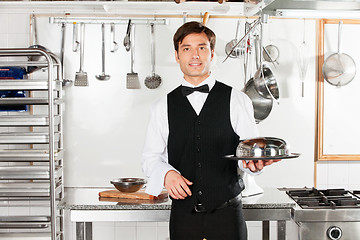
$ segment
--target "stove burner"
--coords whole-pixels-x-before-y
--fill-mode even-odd
[[[333,189],[319,190],[315,188],[309,189],[311,188],[301,188],[303,189],[286,190],[287,194],[302,208],[309,208],[313,209],[322,208],[334,209],[339,208],[360,208],[360,198],[356,195],[360,193],[360,191],[355,191],[352,193],[344,189]]]

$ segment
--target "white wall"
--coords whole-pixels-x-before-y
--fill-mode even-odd
[[[95,75],[101,73],[101,42],[100,25],[87,25],[85,41],[85,70],[88,74],[89,87],[71,87],[66,90],[65,141],[66,156],[65,175],[66,186],[108,186],[111,179],[118,177],[136,177],[143,176],[140,164],[142,148],[151,104],[178,85],[182,75],[174,59],[174,52],[172,44],[172,37],[177,28],[184,22],[182,18],[171,18],[168,25],[156,26],[156,72],[162,77],[163,83],[158,89],[150,90],[144,86],[143,81],[150,72],[150,61],[149,26],[141,25],[136,26],[135,37],[135,69],[141,82],[141,90],[126,90],[126,73],[130,71],[130,55],[122,45],[117,53],[110,53],[109,37],[110,29],[106,25],[106,73],[112,76],[107,82],[96,80]],[[314,21],[306,21],[307,39],[309,50],[308,56],[310,64],[305,86],[305,97],[301,97],[301,92],[297,61],[297,48],[301,45],[303,24],[303,20],[272,20],[264,27],[264,44],[274,44],[279,47],[280,53],[279,64],[274,71],[280,89],[280,102],[274,105],[269,117],[259,124],[260,135],[284,138],[291,145],[291,150],[302,154],[300,158],[293,160],[285,160],[268,168],[257,180],[262,187],[273,187],[313,185],[314,108],[315,58],[314,34],[315,28]],[[212,70],[218,79],[240,90],[244,87],[243,59],[229,59],[224,63],[226,43],[235,37],[236,19],[210,19],[207,25],[217,33],[216,56],[216,63]],[[60,45],[60,26],[56,24],[48,24],[48,17],[41,17],[38,21],[39,27],[39,43],[45,46],[55,53],[59,53]],[[72,52],[72,26],[68,25],[67,30],[65,61],[65,78],[73,79],[79,67],[79,53]],[[116,26],[117,41],[121,44],[126,30],[126,25]]]
[[[156,72],[163,78],[163,83],[158,89],[150,90],[144,86],[143,81],[150,72],[149,26],[136,26],[136,58],[135,69],[141,82],[141,90],[126,90],[126,75],[130,70],[130,54],[121,46],[116,53],[109,53],[109,25],[106,29],[106,72],[112,76],[108,82],[97,81],[94,76],[101,73],[101,44],[100,25],[86,25],[85,68],[89,78],[89,87],[71,87],[65,90],[66,105],[65,110],[65,186],[110,186],[109,180],[118,177],[143,177],[140,164],[141,153],[151,104],[178,85],[182,76],[174,59],[171,39],[174,32],[183,22],[182,18],[169,18],[169,25],[156,26]],[[305,21],[306,41],[309,47],[308,56],[309,66],[305,84],[305,97],[301,97],[301,87],[297,63],[298,48],[302,41],[304,26],[303,20],[277,20],[271,19],[265,29],[264,44],[272,43],[280,48],[279,66],[274,71],[278,82],[280,93],[279,105],[275,104],[269,117],[258,125],[262,136],[276,136],[284,139],[291,145],[291,150],[302,154],[298,159],[286,160],[269,167],[256,180],[261,187],[313,187],[314,171],[315,93],[315,21],[309,20]],[[238,89],[243,88],[243,61],[238,59],[229,59],[223,64],[225,44],[234,38],[237,19],[217,18],[210,18],[208,25],[217,34],[216,61],[213,71],[220,80]],[[94,226],[95,234],[110,234],[108,239],[124,239],[119,232],[128,234],[126,239],[141,239],[144,234],[148,238],[165,240],[167,236],[167,224],[160,223],[148,224],[136,223],[128,225],[108,223]],[[360,180],[356,170],[360,165],[356,162],[326,162],[318,164],[318,186],[359,186]],[[0,47],[27,47],[29,43],[29,14],[20,14],[2,13],[0,17],[3,26],[0,30]],[[47,47],[57,55],[60,50],[60,26],[48,23],[48,16],[42,16],[39,20],[39,43]],[[75,73],[79,67],[79,54],[71,51],[72,31],[71,26],[67,26],[65,61],[65,77],[74,80]],[[259,238],[260,223],[249,223],[249,227],[251,239]],[[126,30],[125,24],[116,26],[117,41],[121,44]],[[74,231],[68,231],[67,235],[73,240]],[[67,223],[67,229],[73,229],[74,225]],[[157,232],[146,232],[150,229]]]

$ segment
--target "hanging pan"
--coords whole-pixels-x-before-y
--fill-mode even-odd
[[[279,98],[279,91],[276,79],[272,71],[269,66],[265,63],[263,63],[263,57],[261,49],[263,49],[262,39],[263,37],[263,27],[261,23],[260,28],[260,38],[255,40],[259,41],[256,45],[257,52],[259,53],[260,63],[258,67],[258,69],[255,73],[253,78],[256,89],[261,96],[268,99],[273,98],[274,100],[278,100]]]
[[[42,45],[38,44],[38,35],[37,24],[37,20],[35,15],[32,15],[31,20],[32,21],[31,28],[32,26],[33,40],[34,44],[28,47],[34,49],[38,49],[43,50],[47,52],[50,52],[47,48]],[[27,73],[32,73],[43,68],[45,68],[45,66],[28,66],[27,69]],[[36,55],[32,56],[28,56],[28,60],[31,61],[38,61],[45,60],[45,57],[40,55]]]
[[[355,76],[356,72],[356,67],[355,62],[352,57],[344,53],[341,53],[340,49],[341,43],[341,39],[342,21],[340,21],[338,27],[338,52],[330,55],[325,61],[322,69],[323,75],[325,80],[332,85],[339,87],[346,85],[352,81]]]
[[[243,41],[242,44],[241,44],[236,47],[235,46],[238,42],[240,30],[240,27],[241,21],[239,20],[238,19],[236,32],[235,39],[232,39],[231,41],[226,44],[225,49],[226,54],[230,56],[232,58],[238,58],[245,53],[245,47],[246,41]]]
[[[243,90],[248,96],[251,100],[253,105],[254,113],[254,117],[257,123],[258,123],[267,118],[271,111],[273,106],[273,99],[271,98],[265,98],[259,94],[255,87],[254,80],[252,77],[246,84],[244,90]]]

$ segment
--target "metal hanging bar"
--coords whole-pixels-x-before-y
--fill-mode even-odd
[[[124,25],[128,23],[129,18],[119,18],[97,17],[50,17],[49,19],[49,23],[62,24],[62,23],[71,24],[77,23],[92,24],[124,24]],[[153,24],[156,25],[167,25],[168,23],[168,19],[148,18],[131,18],[131,20],[134,24],[147,25]]]

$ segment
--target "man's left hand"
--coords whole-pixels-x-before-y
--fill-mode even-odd
[[[248,168],[250,171],[255,172],[261,171],[264,167],[272,164],[276,162],[282,161],[281,160],[281,159],[279,160],[265,160],[267,161],[259,160],[253,160],[245,161],[247,160],[242,160],[244,169],[245,168]]]

